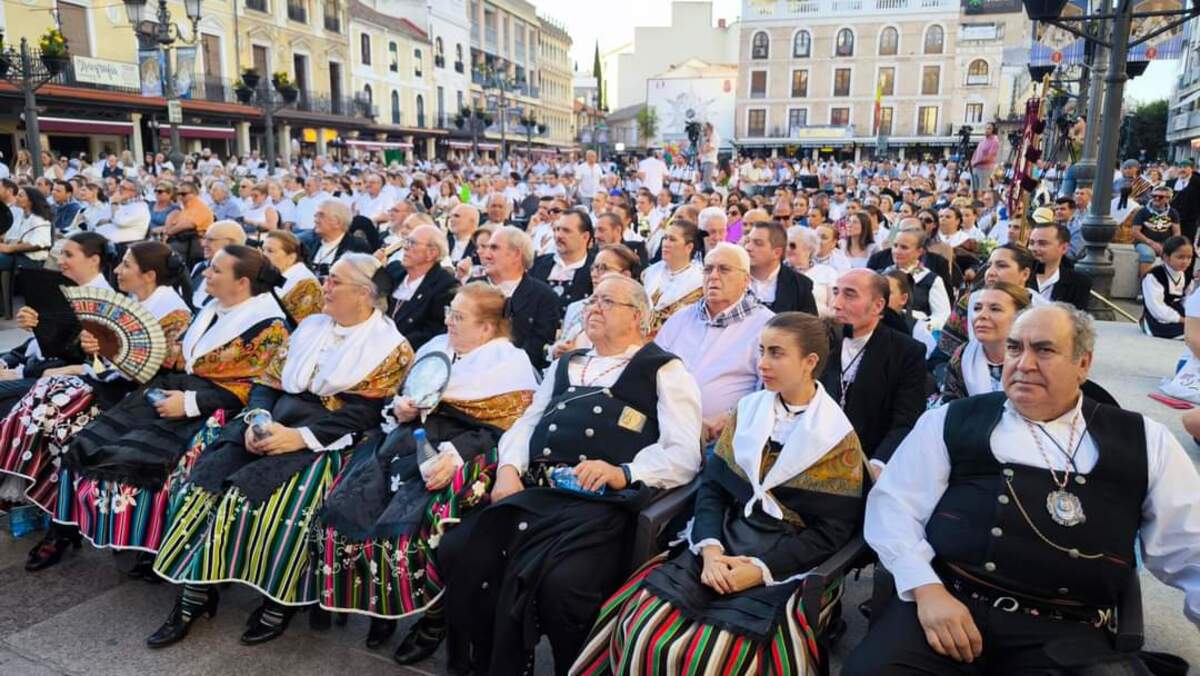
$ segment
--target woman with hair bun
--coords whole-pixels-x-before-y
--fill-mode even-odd
[[[264,254],[283,275],[284,283],[277,293],[280,301],[290,317],[297,323],[301,322],[309,316],[320,312],[324,301],[321,283],[305,263],[301,242],[292,232],[284,230],[272,230],[265,235],[262,246]]]
[[[83,535],[96,546],[125,549],[141,547],[153,519],[142,519],[152,500],[139,501],[143,491],[117,483],[82,479],[77,482],[68,470],[60,469],[58,461],[72,438],[103,411],[112,407],[137,385],[113,367],[97,372],[87,363],[67,374],[42,377],[0,424],[0,446],[3,450],[3,470],[23,478],[24,497],[51,515],[54,523],[44,539],[30,554],[26,569],[39,570],[59,562],[67,543],[79,541],[79,526],[83,526]],[[161,368],[168,371],[178,365],[181,338],[193,315],[183,298],[190,293],[182,262],[167,245],[157,242],[140,242],[130,246],[115,272],[119,288],[141,303],[158,321],[168,341],[168,354]],[[83,351],[93,356],[99,352],[99,342],[85,330],[80,338]],[[138,507],[126,509],[110,508],[125,503]],[[12,459],[24,458],[18,467],[11,466]]]
[[[245,414],[224,426],[218,439],[202,451],[185,483],[172,491],[173,517],[153,566],[158,575],[183,587],[163,625],[146,640],[150,648],[161,648],[184,639],[195,616],[215,613],[218,601],[217,584],[236,581],[263,594],[263,603],[250,617],[240,641],[245,645],[258,645],[283,635],[296,609],[317,604],[309,536],[346,452],[367,432],[380,425],[383,400],[395,391],[412,362],[413,350],[384,313],[389,280],[372,255],[348,253],[334,263],[324,284],[324,310],[299,323],[286,349],[275,352],[253,383]]]

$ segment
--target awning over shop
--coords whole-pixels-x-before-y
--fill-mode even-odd
[[[131,122],[123,121],[108,121],[47,117],[39,117],[38,121],[40,132],[50,134],[77,135],[130,135],[133,131],[133,126]]]
[[[187,139],[228,140],[233,141],[236,136],[236,131],[232,128],[208,127],[204,126],[184,125],[179,125],[178,128],[181,137]],[[159,133],[160,137],[170,137],[170,125],[162,125],[159,129]]]
[[[464,149],[468,150],[473,148],[472,142],[468,141],[449,140],[447,143],[448,147],[452,149]],[[478,142],[478,149],[482,151],[493,151],[499,149],[499,144],[483,142]]]
[[[351,148],[372,151],[381,151],[393,149],[407,150],[412,148],[414,144],[403,142],[381,141],[355,140],[344,140],[345,145]]]

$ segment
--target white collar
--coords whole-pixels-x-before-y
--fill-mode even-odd
[[[284,319],[284,314],[276,301],[268,292],[250,298],[232,307],[225,307],[216,301],[207,304],[196,317],[185,334],[182,343],[182,350],[188,374],[192,374],[195,363],[206,354],[222,347],[256,324],[268,319]]]
[[[329,396],[348,390],[362,381],[405,340],[392,323],[377,308],[365,321],[353,326],[339,326],[329,315],[322,313],[314,314],[303,320],[289,339],[289,346],[279,382],[285,391],[296,394],[307,391],[320,396]]]

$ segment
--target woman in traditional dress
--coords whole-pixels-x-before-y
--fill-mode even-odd
[[[788,228],[787,261],[792,268],[809,278],[813,283],[813,295],[820,316],[829,316],[833,313],[829,306],[832,288],[835,284],[839,273],[830,265],[816,262],[816,254],[820,247],[820,237],[812,228],[796,225]]]
[[[1185,237],[1173,236],[1162,243],[1162,262],[1151,269],[1142,279],[1143,316],[1140,323],[1144,333],[1156,337],[1180,340],[1184,334],[1184,299],[1192,287],[1192,275],[1193,247]]]
[[[652,306],[653,315],[648,339],[652,339],[669,317],[679,310],[699,300],[703,295],[703,279],[702,266],[698,259],[703,256],[703,236],[695,222],[677,218],[667,227],[661,243],[662,260],[646,268],[642,278]]]
[[[1002,282],[1025,288],[1034,270],[1035,260],[1030,252],[1023,246],[1014,242],[1009,242],[992,249],[983,276],[983,285],[969,294],[964,293],[960,294],[954,310],[942,328],[939,338],[938,350],[945,355],[941,358],[946,359],[973,336],[974,309],[984,286]],[[1041,304],[1047,301],[1038,294],[1032,294],[1031,304]]]
[[[849,420],[817,381],[828,355],[828,340],[821,321],[810,315],[788,312],[773,317],[760,336],[759,370],[765,389],[743,397],[704,470],[684,548],[639,570],[604,606],[571,674],[633,673],[804,674],[815,670],[816,660],[809,637],[821,628],[807,626],[799,594],[802,576],[852,539],[861,518],[865,458]]]
[[[299,323],[311,315],[321,311],[324,300],[320,282],[304,262],[303,251],[299,239],[291,232],[284,230],[273,230],[267,233],[263,241],[263,251],[274,266],[282,272],[285,282],[276,294],[292,321]]]
[[[283,634],[296,608],[317,604],[316,588],[310,564],[309,535],[326,494],[341,466],[343,452],[353,447],[357,437],[380,424],[383,400],[394,391],[412,361],[412,348],[383,313],[390,281],[374,257],[363,254],[348,254],[335,263],[325,284],[325,312],[310,316],[297,327],[286,349],[274,355],[250,392],[246,416],[224,428],[219,440],[202,451],[178,497],[179,502],[153,568],[161,577],[184,586],[164,624],[146,640],[152,648],[168,646],[186,637],[192,619],[202,612],[216,613],[218,583],[239,582],[264,593],[263,605],[250,616],[241,643],[254,646]],[[244,419],[264,411],[273,419],[251,426]]]
[[[606,274],[613,273],[632,278],[636,278],[637,269],[640,263],[637,254],[623,244],[614,244],[601,247],[589,269],[594,288]],[[587,297],[573,302],[567,306],[558,340],[552,347],[551,361],[572,350],[590,348],[591,344],[584,329],[585,310]]]
[[[136,383],[111,366],[97,373],[91,364],[68,367],[62,375],[43,376],[0,424],[0,446],[6,456],[27,456],[17,470],[28,483],[24,496],[52,516],[55,521],[44,538],[30,554],[26,569],[34,572],[58,563],[69,544],[80,542],[78,525],[83,524],[83,533],[95,546],[121,548],[138,544],[141,533],[133,533],[122,518],[144,510],[115,511],[108,508],[123,502],[134,504],[132,488],[121,494],[119,485],[83,479],[76,486],[70,472],[60,469],[61,457],[76,434],[136,387]],[[189,289],[183,261],[161,242],[142,242],[132,245],[115,271],[119,288],[140,302],[158,321],[168,341],[168,351],[161,368],[169,370],[177,366],[180,339],[191,320],[191,310],[183,299]],[[100,348],[95,337],[84,330],[80,340],[84,351],[95,356]]]
[[[509,321],[504,318],[504,295],[497,289],[477,281],[460,290],[449,307],[446,332],[421,347],[416,359],[439,352],[452,361],[449,381],[439,403],[430,411],[418,410],[410,399],[398,395],[384,411],[386,437],[362,445],[326,500],[323,535],[315,541],[316,572],[322,607],[333,611],[363,613],[373,618],[366,645],[377,648],[395,631],[396,619],[415,613],[428,612],[396,651],[396,660],[411,664],[429,655],[437,646],[445,627],[439,600],[443,583],[434,556],[443,531],[487,503],[496,467],[496,445],[500,437],[527,408],[537,386],[536,373],[525,352],[511,345]],[[439,455],[421,467],[412,432],[422,427]]]
[[[23,395],[30,390],[40,377],[75,373],[86,358],[76,337],[72,338],[62,357],[46,357],[38,340],[34,337],[0,357],[4,367],[0,372],[0,414],[6,415]],[[76,285],[112,289],[104,273],[112,268],[116,254],[114,246],[100,234],[81,232],[72,235],[63,241],[57,260],[61,274]],[[28,305],[19,309],[15,317],[18,328],[33,332],[41,321],[38,312]],[[20,473],[16,466],[0,459],[0,471],[13,471]]]
[[[972,322],[973,336],[969,341],[959,347],[950,358],[940,398],[942,403],[969,396],[1002,391],[1001,375],[1009,331],[1018,314],[1031,304],[1031,294],[1027,288],[1006,282],[993,282],[971,297],[975,298]]]

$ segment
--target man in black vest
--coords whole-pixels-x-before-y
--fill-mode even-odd
[[[539,255],[528,272],[531,276],[548,284],[559,298],[560,308],[560,320],[567,306],[590,295],[592,291],[590,268],[595,256],[593,245],[593,226],[590,216],[581,208],[572,208],[565,211],[554,225],[556,253]]]
[[[813,293],[813,283],[809,278],[783,264],[787,243],[787,233],[783,226],[774,221],[755,222],[744,246],[750,258],[751,287],[759,301],[776,313],[799,311],[814,315],[818,313]]]
[[[1066,226],[1053,223],[1036,223],[1030,231],[1028,242],[1030,251],[1039,263],[1036,274],[1030,276],[1028,284],[1032,291],[1039,294],[1048,300],[1066,302],[1085,312],[1090,304],[1092,282],[1090,277],[1075,271],[1064,263],[1070,243],[1070,232]]]
[[[948,290],[953,289],[950,266],[946,258],[934,252],[925,249],[921,257],[921,265],[938,275],[943,281],[944,286]],[[878,272],[884,272],[895,263],[892,251],[888,248],[873,254],[868,258],[867,267]],[[906,219],[901,220],[897,225],[898,230],[902,230],[908,227],[914,227],[923,231],[920,222],[916,219]]]
[[[546,347],[554,342],[561,317],[559,299],[546,283],[532,277],[527,272],[534,259],[533,244],[528,234],[514,226],[505,226],[498,229],[480,252],[486,275],[485,280],[501,289],[509,299],[504,312],[512,325],[512,341],[515,346],[527,352],[534,367],[541,371],[548,363]]]
[[[318,239],[314,244],[304,248],[306,262],[316,275],[323,280],[327,276],[332,265],[346,253],[372,253],[373,247],[363,239],[349,234],[350,223],[352,218],[350,208],[338,199],[329,199],[319,204],[314,214],[314,231]]]
[[[599,283],[587,306],[586,330],[594,348],[570,352],[560,358],[534,395],[532,404],[500,440],[497,477],[490,507],[446,533],[438,549],[438,562],[447,582],[446,616],[454,635],[470,643],[473,673],[510,674],[532,672],[532,650],[545,632],[552,647],[557,673],[565,673],[581,648],[597,610],[628,574],[630,532],[634,515],[655,490],[685,485],[700,469],[700,392],[681,360],[645,338],[651,313],[644,289],[630,278],[610,276]],[[452,668],[460,666],[467,655],[452,642],[449,658]]]
[[[1136,413],[1097,403],[1080,394],[1093,359],[1094,329],[1090,316],[1063,302],[1025,311],[1010,330],[1002,378],[1005,391],[966,398],[926,413],[894,455],[868,498],[864,536],[896,579],[897,593],[843,669],[848,676],[902,674],[1146,674],[1135,655],[1116,653],[1107,630],[1120,595],[1138,569],[1134,541],[1140,538],[1146,567],[1160,579],[1186,591],[1185,615],[1200,625],[1200,502],[1200,477],[1186,453],[1165,426]],[[1105,671],[1088,670],[1099,663],[1109,665]]]
[[[890,288],[885,277],[872,271],[859,269],[844,273],[833,288],[830,304],[843,331],[833,339],[828,364],[820,379],[827,392],[840,403],[860,439],[864,452],[871,461],[870,467],[874,476],[886,462],[924,410],[927,395],[923,345],[911,337],[882,324]]]
[[[446,332],[445,313],[459,285],[453,274],[439,264],[446,255],[448,246],[445,235],[434,225],[422,225],[414,229],[405,242],[403,259],[389,264],[386,269],[395,286],[388,303],[388,313],[415,351],[436,335]]]

